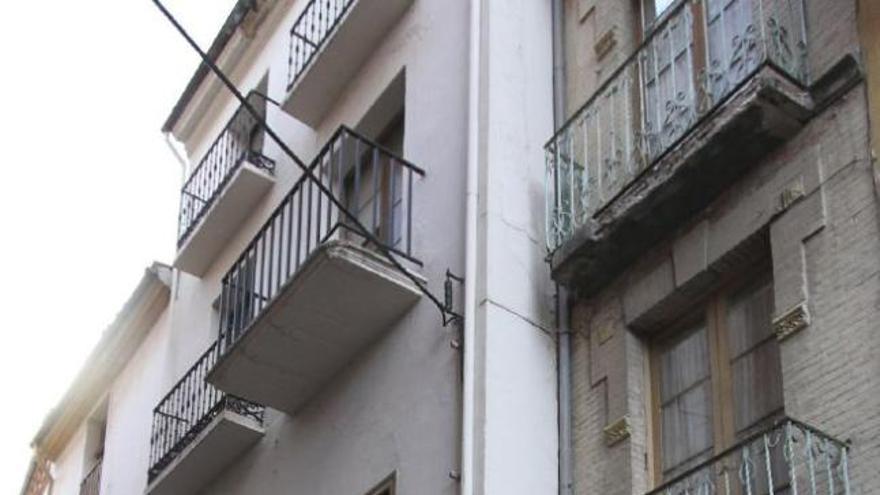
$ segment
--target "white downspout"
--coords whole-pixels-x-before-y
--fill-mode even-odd
[[[476,486],[476,472],[475,438],[476,376],[476,325],[477,313],[476,288],[477,266],[478,204],[478,182],[480,119],[480,93],[482,0],[472,0],[470,12],[468,107],[468,128],[466,191],[465,248],[465,301],[463,331],[463,359],[462,440],[461,495],[472,495],[480,493]]]
[[[574,494],[573,483],[573,455],[571,347],[570,308],[571,302],[566,288],[556,284],[557,318],[557,357],[558,361],[557,376],[558,404],[558,436],[559,448],[558,491],[559,495],[570,495]],[[559,129],[565,119],[566,96],[565,89],[566,65],[564,35],[564,13],[563,0],[552,0],[553,66],[554,130]]]
[[[163,133],[166,144],[178,162],[181,168],[181,185],[187,180],[187,174],[189,170],[189,161],[187,156],[181,152],[178,146],[179,141],[175,140],[171,132]],[[175,299],[177,299],[179,287],[180,275],[180,270],[173,268],[173,276],[174,278],[172,284],[173,289],[172,293]]]
[[[166,144],[172,152],[181,167],[182,180],[181,183],[186,179],[186,174],[189,167],[188,158],[182,154],[175,143],[175,141],[171,132],[163,132]]]

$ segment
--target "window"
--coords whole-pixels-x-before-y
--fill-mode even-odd
[[[674,0],[655,0],[654,11],[655,17],[659,17],[673,4]]]
[[[673,6],[677,3],[676,0],[642,0],[641,4],[643,28],[644,33],[650,32],[651,28],[663,19],[663,17],[671,12]]]
[[[368,491],[366,495],[396,495],[396,473],[390,476],[384,480],[375,487]]]
[[[217,302],[219,314],[219,334],[226,339],[226,345],[231,345],[240,333],[248,326],[250,322],[269,300],[267,296],[261,293],[264,288],[261,282],[264,278],[258,273],[259,261],[258,256],[260,252],[256,250],[248,253],[245,258],[237,262],[235,269],[230,275],[223,287]]]
[[[379,136],[376,140],[383,150],[373,148],[363,152],[356,160],[356,165],[347,174],[344,183],[344,196],[347,209],[357,216],[360,223],[371,231],[374,236],[387,246],[393,248],[397,247],[402,243],[403,196],[402,165],[389,152],[397,156],[402,156],[404,132],[403,118],[401,114]]]
[[[262,165],[263,150],[265,134],[256,120],[248,114],[246,121],[247,128],[243,133],[247,140],[247,159],[253,163],[258,165]],[[250,94],[247,101],[254,107],[261,119],[266,119],[267,115],[267,101],[264,95],[268,95],[268,72],[263,77],[255,89],[257,94]]]
[[[749,43],[754,36],[749,34],[753,21],[754,0],[706,0],[681,4],[673,0],[642,0],[642,35],[644,39],[651,38],[640,51],[639,66],[642,90],[640,97],[644,107],[644,126],[648,137],[647,152],[653,158],[678,140],[696,119],[698,106],[703,109],[711,102],[718,101],[757,67],[760,58],[749,53],[754,49]],[[706,94],[697,94],[705,88]]]
[[[668,19],[661,19],[660,13],[668,9],[672,2],[668,0],[646,0],[643,6],[643,29],[645,37],[653,34],[651,41],[645,45],[639,59],[639,65],[642,81],[642,100],[645,106],[644,125],[650,136],[647,150],[650,156],[655,157],[682,136],[694,117],[693,113],[699,60],[695,56],[695,37],[693,17],[690,13],[691,5],[668,12]]]
[[[710,458],[770,424],[783,414],[783,398],[779,349],[771,324],[773,309],[773,283],[768,276],[716,292],[696,311],[669,333],[660,336],[654,344],[651,360],[656,454],[655,469],[661,480],[668,480]]]
[[[103,458],[106,436],[108,409],[108,404],[107,399],[104,399],[91,414],[87,421],[85,447],[86,460],[84,468],[88,471]]]

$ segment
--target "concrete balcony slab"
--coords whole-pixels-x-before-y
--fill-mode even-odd
[[[645,251],[695,214],[707,206],[744,173],[801,129],[812,115],[813,101],[808,92],[770,65],[759,70],[723,103],[703,117],[653,164],[639,174],[586,222],[579,226],[551,255],[553,279],[586,295],[594,293]]]
[[[209,268],[219,253],[227,244],[228,239],[239,229],[241,225],[276,182],[272,174],[246,160],[235,171],[221,191],[217,195],[211,204],[207,206],[198,222],[184,243],[180,246],[174,263],[175,267],[196,276],[202,276]]]
[[[224,392],[293,414],[360,353],[385,332],[420,299],[420,292],[414,283],[375,252],[348,241],[330,241],[318,247],[257,317],[233,343],[225,343],[223,354],[206,379]]]
[[[215,478],[228,466],[260,440],[264,434],[264,428],[255,420],[227,409],[219,413],[148,486],[145,493],[149,495],[190,495],[198,492]]]
[[[284,103],[284,109],[297,119],[312,127],[318,126],[331,107],[339,98],[346,85],[352,80],[389,32],[412,4],[414,0],[354,0],[338,21],[334,30],[328,33],[322,44],[317,40],[309,41],[310,46],[318,45],[317,50],[306,67],[290,75],[288,96]]]

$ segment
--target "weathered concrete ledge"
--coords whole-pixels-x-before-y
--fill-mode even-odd
[[[226,393],[293,414],[361,352],[383,334],[419,300],[421,294],[415,284],[379,254],[349,241],[330,241],[317,248],[244,333],[224,354],[207,376],[207,381]]]
[[[264,436],[264,427],[252,419],[224,409],[193,439],[146,489],[145,495],[174,495],[196,493],[207,485],[240,456],[258,442]]]
[[[813,114],[814,104],[810,94],[772,67],[764,66],[750,78],[723,103],[700,119],[683,138],[633,181],[553,254],[551,260],[553,279],[585,296],[594,293],[647,249],[666,236],[684,221],[705,207],[727,187],[774,149],[796,134]]]

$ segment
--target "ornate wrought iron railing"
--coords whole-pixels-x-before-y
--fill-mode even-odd
[[[81,483],[79,493],[81,495],[100,495],[100,490],[101,478],[103,459],[99,459],[90,470]]]
[[[184,243],[200,220],[209,209],[219,194],[245,159],[254,165],[270,172],[274,171],[274,162],[261,153],[264,137],[264,132],[255,119],[244,107],[240,107],[236,112],[205,154],[182,187],[179,214],[178,248]],[[248,96],[249,101],[255,109],[264,111],[265,105],[260,96],[252,92]]]
[[[692,129],[695,125],[762,67],[772,66],[798,84],[807,84],[805,15],[802,0],[683,0],[656,24],[636,51],[598,88],[578,111],[560,128],[546,146],[546,229],[548,250],[553,251],[565,242],[577,228],[585,224]]]
[[[218,359],[218,347],[215,341],[153,410],[153,416],[148,477],[151,482],[204,430],[217,415],[226,410],[251,418],[261,424],[263,420],[264,407],[260,405],[223,393],[205,381],[205,377]]]
[[[324,44],[355,0],[311,0],[300,15],[290,31],[288,70],[288,90],[295,84],[299,77],[306,69]]]
[[[220,339],[223,352],[234,344],[247,329],[249,325],[277,295],[286,282],[294,276],[301,265],[316,248],[330,240],[349,240],[370,247],[353,224],[307,176],[303,175],[294,185],[224,277],[220,305]],[[413,182],[416,175],[424,175],[423,170],[343,125],[328,141],[310,165],[312,172],[380,242],[384,248],[417,265],[421,264],[412,251]]]
[[[796,495],[800,494],[821,495],[851,494],[848,466],[848,445],[806,424],[787,418],[778,422],[772,427],[753,435],[722,453],[698,465],[645,495]]]

